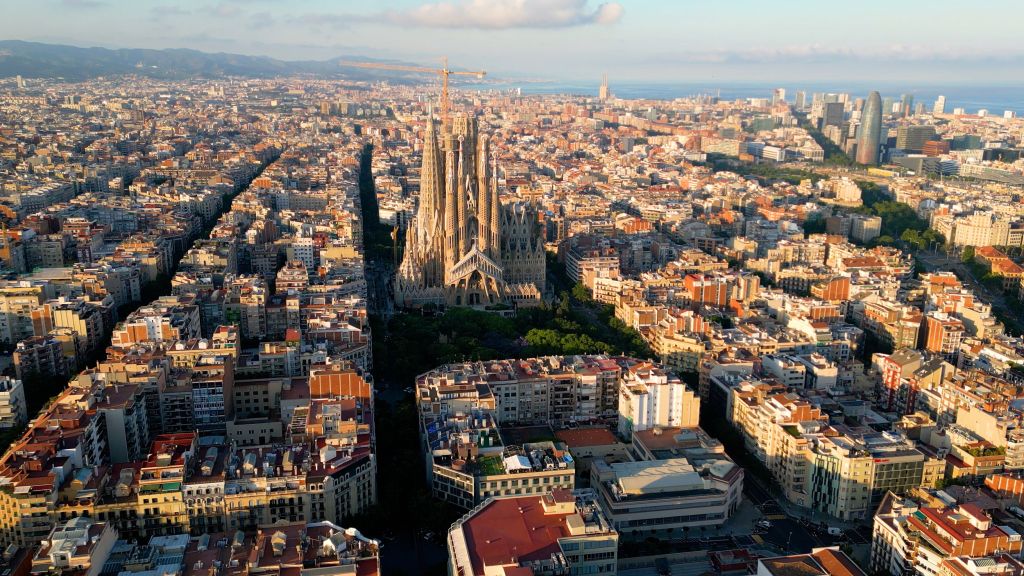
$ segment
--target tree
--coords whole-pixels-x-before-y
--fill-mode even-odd
[[[591,302],[592,298],[590,292],[585,285],[581,283],[577,283],[572,290],[572,296],[578,301],[585,304]]]
[[[975,250],[973,246],[965,246],[961,254],[961,261],[964,263],[969,263],[973,261],[975,254]]]
[[[807,235],[824,233],[826,230],[826,226],[825,219],[819,217],[815,217],[806,220],[803,224],[803,229],[806,237]]]
[[[901,240],[910,246],[916,248],[921,249],[925,249],[925,242],[920,234],[917,230],[910,228],[906,228],[900,236]]]

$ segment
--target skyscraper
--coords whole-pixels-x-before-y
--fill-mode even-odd
[[[869,95],[862,113],[860,127],[858,131],[856,159],[859,164],[872,165],[877,163],[882,120],[881,99],[880,94],[876,91],[872,91]]]
[[[772,93],[772,106],[781,102],[784,103],[786,100],[786,88],[775,88]]]
[[[913,94],[906,93],[901,96],[901,115],[905,117],[911,116],[913,111]]]
[[[797,111],[803,111],[806,107],[806,91],[797,91],[795,97],[795,102],[794,106]]]
[[[824,108],[821,125],[822,129],[826,126],[842,126],[844,119],[844,105],[840,102],[829,102],[824,104]]]
[[[602,79],[602,83],[599,89],[599,100],[607,100],[609,96],[608,79],[606,72]]]
[[[927,125],[900,126],[897,131],[896,148],[911,152],[921,152],[926,142],[936,140],[937,137],[935,127]]]
[[[936,100],[933,107],[932,111],[934,115],[940,115],[944,114],[945,110],[946,99],[944,95],[939,95]]]

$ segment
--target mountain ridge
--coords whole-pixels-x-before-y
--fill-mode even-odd
[[[340,67],[339,60],[352,60],[369,62],[406,63],[358,56],[341,56],[324,60],[283,60],[270,57],[218,52],[214,53],[185,48],[158,49],[85,47],[16,40],[0,40],[0,78],[20,75],[26,78],[62,78],[68,80],[85,80],[102,76],[134,74],[166,79],[180,79],[192,77],[213,78],[232,76],[262,78],[298,74],[312,74],[329,77],[343,76],[355,79],[370,79],[385,76],[396,76],[394,72]]]

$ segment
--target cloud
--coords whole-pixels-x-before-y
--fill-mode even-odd
[[[287,20],[290,23],[316,29],[331,28],[337,29],[344,28],[348,28],[355,22],[366,22],[371,20],[363,15],[342,14],[330,13],[307,13],[292,17]]]
[[[249,16],[249,27],[253,29],[260,29],[272,27],[276,24],[276,19],[272,14],[266,11],[254,13]]]
[[[155,16],[159,17],[174,16],[183,16],[192,14],[192,11],[176,5],[161,5],[159,6],[155,6],[151,9],[151,13]]]
[[[495,30],[521,28],[560,28],[595,24],[602,25],[614,24],[623,17],[623,9],[620,3],[614,2],[602,3],[591,9],[588,0],[455,0],[425,4],[407,11],[389,11],[376,15],[373,19],[401,25],[435,28],[471,28]]]
[[[97,0],[61,0],[61,4],[65,7],[69,8],[84,9],[91,9],[103,7],[107,3]]]
[[[208,8],[208,12],[214,16],[222,18],[234,18],[242,14],[242,7],[233,3],[225,1],[222,1]]]

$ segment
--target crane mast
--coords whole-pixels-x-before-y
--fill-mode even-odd
[[[443,57],[442,68],[436,68],[383,63],[365,62],[343,61],[339,62],[339,66],[368,69],[387,70],[434,74],[441,78],[441,90],[440,101],[441,117],[444,122],[448,120],[450,107],[449,94],[449,76],[453,75],[460,76],[471,76],[481,79],[486,76],[486,71],[454,71],[449,68],[447,57]]]

